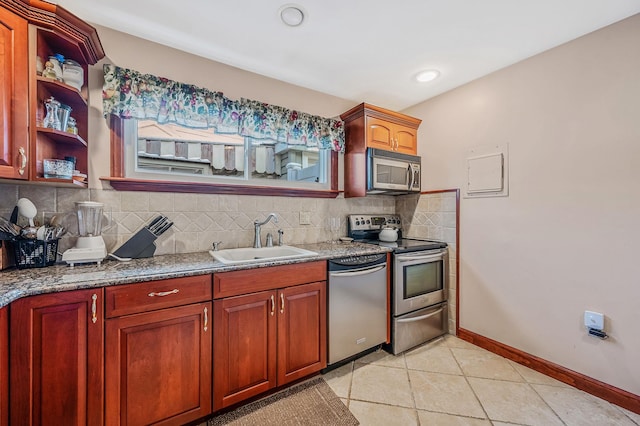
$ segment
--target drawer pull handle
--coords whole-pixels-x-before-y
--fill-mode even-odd
[[[204,309],[204,331],[206,332],[208,329],[208,309],[206,306]]]
[[[273,316],[275,311],[275,300],[274,295],[271,295],[271,310],[270,315]]]
[[[284,312],[285,302],[283,293],[280,293],[281,304],[280,313],[283,314]]]
[[[97,321],[97,295],[95,294],[93,294],[91,298],[92,300],[91,308],[92,316],[91,320],[94,325]]]
[[[169,296],[167,295],[177,294],[179,291],[179,289],[174,289],[170,291],[156,292],[152,292],[147,295],[150,297],[156,297],[154,296],[160,297]]]

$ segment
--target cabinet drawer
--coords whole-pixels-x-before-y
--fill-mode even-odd
[[[159,309],[210,300],[212,300],[211,275],[196,276],[154,281],[106,288],[105,305],[105,312],[107,318]]]
[[[326,280],[326,261],[317,261],[311,262],[245,270],[226,272],[215,274],[213,278],[214,298],[226,297],[273,289],[307,283]]]

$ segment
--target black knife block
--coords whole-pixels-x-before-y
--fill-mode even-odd
[[[145,227],[144,227],[135,234],[114,252],[114,255],[123,258],[145,258],[152,257],[156,251],[155,241],[157,237]]]

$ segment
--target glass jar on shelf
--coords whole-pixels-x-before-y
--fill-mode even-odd
[[[75,118],[71,116],[68,119],[66,132],[77,135],[78,134],[77,123]]]
[[[55,100],[52,96],[50,98],[44,101],[44,103],[46,110],[46,115],[43,121],[42,127],[49,128],[57,130],[61,130],[61,124],[59,116],[60,102]]]

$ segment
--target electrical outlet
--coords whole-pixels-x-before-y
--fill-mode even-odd
[[[584,325],[589,329],[604,330],[604,315],[600,313],[589,311],[584,311]]]
[[[310,225],[311,223],[311,212],[307,212],[301,211],[299,217],[299,224],[302,225]]]

